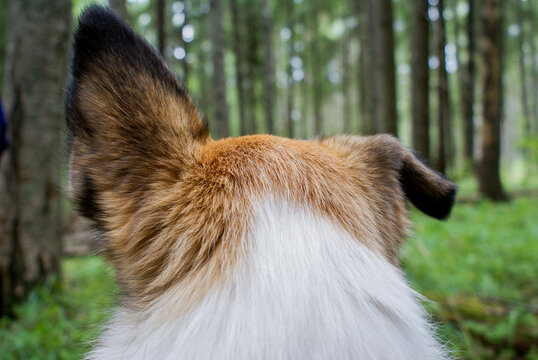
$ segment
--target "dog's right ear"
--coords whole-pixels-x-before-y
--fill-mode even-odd
[[[153,48],[141,38],[111,11],[102,7],[94,6],[87,9],[81,17],[75,33],[69,80],[67,89],[66,112],[70,169],[70,191],[81,213],[105,227],[103,219],[113,216],[122,216],[121,212],[136,209],[149,189],[154,189],[163,185],[177,182],[183,169],[201,145],[209,139],[207,128],[202,123],[195,107],[185,90]]]

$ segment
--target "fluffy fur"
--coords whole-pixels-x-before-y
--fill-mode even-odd
[[[304,207],[269,198],[256,204],[251,228],[246,236],[246,251],[231,279],[214,287],[187,315],[180,310],[184,301],[182,289],[177,286],[170,289],[142,315],[124,308],[117,313],[91,357],[95,359],[323,359],[431,359],[444,359],[445,355],[434,339],[418,302],[420,296],[410,289],[399,270],[323,217]]]
[[[75,36],[66,107],[70,160],[70,191],[81,213],[93,221],[101,235],[103,253],[114,266],[122,295],[120,307],[90,357],[98,359],[167,358],[171,359],[244,358],[306,358],[439,359],[445,356],[433,337],[414,293],[407,285],[398,268],[397,252],[408,227],[406,199],[431,216],[446,219],[454,202],[456,187],[419,161],[392,136],[340,136],[312,141],[298,141],[267,135],[211,140],[188,94],[155,51],[111,12],[101,7],[91,7],[82,15]]]

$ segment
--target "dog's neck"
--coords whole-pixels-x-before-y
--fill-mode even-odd
[[[187,313],[182,314],[181,285],[173,287],[152,305],[149,317],[145,318],[121,308],[101,337],[100,344],[91,356],[96,359],[214,359],[296,359],[301,358],[324,359],[336,358],[387,359],[445,359],[444,352],[433,337],[432,332],[418,301],[419,296],[408,286],[400,271],[328,220],[321,217],[303,206],[297,206],[281,201],[270,199],[254,205],[255,214],[245,240],[246,256],[236,265],[232,278],[211,291]]]

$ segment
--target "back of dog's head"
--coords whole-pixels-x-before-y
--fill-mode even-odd
[[[105,239],[102,249],[115,266],[122,291],[143,303],[153,299],[172,285],[203,273],[203,280],[197,284],[202,290],[231,270],[243,253],[244,239],[250,228],[256,205],[268,199],[306,208],[327,219],[391,263],[396,264],[398,248],[405,234],[407,225],[406,198],[427,214],[439,218],[448,216],[454,200],[455,186],[425,166],[393,137],[386,135],[368,137],[339,136],[310,141],[291,140],[267,135],[212,140],[188,94],[154,50],[111,13],[96,6],[85,12],[76,31],[67,102],[67,121],[69,132],[70,172],[70,190],[81,213],[92,220]]]

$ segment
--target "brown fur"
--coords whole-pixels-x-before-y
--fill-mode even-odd
[[[293,204],[309,207],[326,217],[393,264],[397,264],[398,249],[407,229],[406,196],[424,211],[438,217],[447,215],[453,200],[454,186],[424,166],[394,138],[384,135],[371,137],[341,136],[310,142],[263,135],[211,140],[186,92],[151,48],[127,29],[118,29],[118,47],[86,50],[105,42],[94,27],[102,26],[100,18],[87,13],[76,36],[73,72],[67,103],[68,125],[71,133],[70,162],[72,194],[83,214],[92,219],[105,238],[103,251],[116,268],[118,281],[123,293],[130,298],[130,306],[143,306],[174,285],[181,283],[187,297],[194,303],[211,287],[221,283],[244,253],[243,235],[248,231],[255,201],[270,197],[284,199]],[[114,35],[107,34],[106,41],[115,44]],[[121,50],[128,45],[134,52]],[[86,53],[96,59],[83,58]]]

